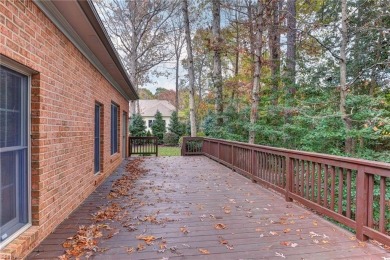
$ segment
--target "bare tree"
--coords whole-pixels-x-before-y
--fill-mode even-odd
[[[252,94],[251,107],[250,121],[252,129],[249,130],[249,138],[248,143],[254,144],[255,142],[256,131],[253,128],[257,120],[258,116],[259,97],[260,85],[261,74],[262,60],[262,52],[263,44],[262,40],[264,27],[263,23],[264,23],[263,19],[264,7],[263,0],[258,0],[257,12],[256,16],[255,39],[256,39],[255,44],[255,56],[254,54],[255,62],[253,80]]]
[[[164,0],[156,1],[148,0],[144,1],[132,0],[121,1],[123,0],[95,0],[94,2],[115,45],[121,56],[125,66],[136,89],[141,85],[149,81],[148,76],[152,69],[158,65],[173,58],[172,48],[167,48],[169,41],[168,35],[171,31],[168,20],[172,15],[178,3],[173,0]]]
[[[188,4],[187,0],[182,0],[182,9],[185,34],[187,54],[187,63],[189,79],[189,103],[190,115],[191,135],[192,137],[196,137],[196,127],[195,108],[194,110],[195,103],[194,94],[195,96],[194,90],[195,92],[194,83],[195,80],[194,75],[194,68],[192,50],[191,36],[189,20],[188,9]]]
[[[179,12],[178,15],[174,15],[171,20],[173,31],[172,35],[173,39],[174,52],[175,62],[175,90],[176,88],[175,102],[176,112],[178,112],[179,108],[179,79],[180,59],[182,54],[182,50],[184,45],[185,40],[184,33],[184,26],[182,18],[182,17]]]
[[[221,6],[220,0],[212,0],[212,13],[213,17],[212,28],[212,33],[213,37],[212,44],[212,48],[214,53],[213,60],[213,76],[212,76],[214,88],[216,92],[215,107],[216,112],[217,116],[217,125],[221,126],[223,123],[222,112],[223,114],[223,85],[221,65],[221,55],[222,41],[220,25],[220,4]]]

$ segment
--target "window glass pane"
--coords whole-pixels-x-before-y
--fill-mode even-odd
[[[111,154],[117,153],[118,151],[118,108],[116,105],[112,104],[111,105]]]
[[[29,213],[28,203],[29,195],[28,190],[29,185],[28,170],[28,151],[27,147],[28,133],[28,116],[27,112],[28,102],[27,98],[28,94],[27,77],[4,67],[0,66],[0,148],[7,148],[7,150],[1,149],[0,152],[0,242],[5,240],[29,222]]]
[[[1,153],[0,159],[1,187],[0,185],[1,195],[1,206],[0,225],[2,226],[9,222],[15,218],[16,218],[16,206],[15,208],[17,190],[16,175],[16,158],[13,152],[6,153]]]
[[[7,83],[6,100],[6,104],[7,102],[6,108],[13,110],[20,111],[21,102],[21,77],[19,76],[14,75],[10,73],[7,77]]]
[[[6,134],[6,146],[9,147],[16,146],[20,146],[21,144],[21,119],[20,112],[18,112],[8,111],[6,121],[6,127],[7,125]]]
[[[6,72],[1,66],[0,68],[0,109],[3,108],[5,108],[6,104],[6,87],[7,89],[6,80]]]

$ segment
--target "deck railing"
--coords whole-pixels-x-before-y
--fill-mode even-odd
[[[354,230],[358,239],[363,241],[369,238],[374,239],[386,245],[390,246],[390,164],[372,161],[285,149],[209,138],[193,138],[188,137],[183,138],[182,155],[190,155],[195,153],[188,149],[188,143],[197,142],[197,149],[201,148],[202,154],[221,163],[258,183],[262,184],[284,195],[287,201],[295,200],[312,209]]]
[[[145,155],[158,155],[158,138],[156,137],[129,137],[128,142],[129,140],[129,156],[134,155],[132,154]]]

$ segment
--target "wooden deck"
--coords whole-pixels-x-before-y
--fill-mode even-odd
[[[97,238],[98,251],[92,255],[91,259],[284,259],[385,259],[390,256],[389,252],[369,243],[362,243],[354,239],[354,235],[334,225],[311,212],[291,202],[286,202],[283,197],[260,186],[214,161],[202,156],[195,157],[147,157],[142,164],[149,171],[137,180],[128,195],[112,199],[107,198],[114,182],[121,177],[125,170],[125,163],[113,174],[66,220],[29,255],[28,259],[56,259],[64,253],[63,243],[76,234],[80,225],[105,224],[102,228],[102,237]],[[116,217],[95,223],[92,215],[115,202],[123,207],[116,213]]]

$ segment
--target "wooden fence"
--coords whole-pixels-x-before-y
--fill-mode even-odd
[[[129,156],[134,155],[132,154],[145,155],[158,155],[158,138],[156,137],[129,137],[128,142],[129,140]]]
[[[198,138],[183,137],[182,155],[202,154],[227,166],[250,179],[276,191],[284,195],[287,201],[295,200],[312,209],[354,230],[358,239],[363,241],[369,238],[374,239],[390,247],[390,164],[372,161],[285,149],[243,143],[209,138]]]

